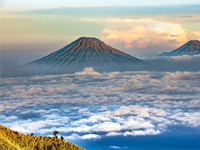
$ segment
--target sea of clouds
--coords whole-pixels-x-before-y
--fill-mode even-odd
[[[53,131],[57,130],[67,140],[97,140],[122,136],[123,137],[128,137],[161,135],[165,133],[172,132],[175,127],[191,128],[200,129],[200,71],[194,72],[181,71],[171,72],[135,71],[102,73],[96,72],[91,68],[85,68],[83,72],[77,72],[73,74],[43,75],[38,75],[26,77],[7,77],[1,78],[1,84],[0,119],[0,123],[5,126],[23,133],[30,134],[52,136]],[[116,149],[120,147],[111,145],[110,148]]]

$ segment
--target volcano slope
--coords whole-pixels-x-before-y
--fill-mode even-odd
[[[80,71],[87,67],[91,67],[98,71],[104,71],[125,70],[129,70],[133,68],[139,68],[139,65],[145,65],[146,63],[139,59],[116,49],[106,44],[100,40],[95,38],[83,37],[81,37],[63,48],[48,55],[32,62],[24,66],[27,68],[31,68],[31,70],[34,70],[51,71],[73,72]]]
[[[200,54],[200,41],[196,40],[193,40],[189,41],[183,45],[176,49],[170,52],[164,52],[158,56],[172,56],[187,55],[196,55]]]

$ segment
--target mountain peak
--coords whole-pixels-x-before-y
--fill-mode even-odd
[[[198,40],[191,40],[189,41],[183,45],[176,49],[170,52],[165,52],[159,55],[160,56],[171,56],[186,55],[195,55],[200,54],[200,41]]]
[[[93,42],[100,42],[104,43],[102,41],[94,37],[88,37],[84,36],[77,39],[79,41],[83,41],[90,42],[88,41]]]
[[[84,37],[80,37],[79,39],[83,39],[87,40],[92,39],[90,40],[95,40],[95,39],[100,41],[100,40],[94,37],[90,37],[82,36]]]
[[[85,40],[96,39],[94,37],[90,37],[82,36],[84,37],[79,37],[77,40],[81,41],[79,40]]]
[[[91,51],[92,53],[92,49],[94,51],[100,51],[98,52],[102,51],[101,52],[105,50],[107,52],[108,52],[107,49],[108,45],[105,44],[105,43],[98,39],[93,37],[87,37],[83,36],[85,37],[81,37],[76,40],[70,44],[64,47],[64,49],[67,49],[69,45],[73,44],[73,49],[72,47],[71,52],[78,51]],[[67,52],[66,50],[65,52]]]
[[[193,43],[200,43],[200,41],[198,40],[191,40],[188,42]]]

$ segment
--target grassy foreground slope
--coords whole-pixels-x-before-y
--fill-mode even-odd
[[[1,125],[0,126],[0,150],[84,150],[84,149],[73,144],[64,140],[62,140],[58,138],[53,137],[35,136],[28,135],[17,132],[9,129]]]

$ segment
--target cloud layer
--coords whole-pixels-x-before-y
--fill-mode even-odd
[[[54,130],[59,131],[64,136],[66,140],[72,140],[76,139],[83,140],[97,140],[107,138],[120,137],[155,136],[170,132],[176,127],[193,128],[200,128],[200,122],[199,118],[200,114],[200,89],[199,85],[200,79],[200,72],[150,72],[146,71],[138,72],[120,72],[100,73],[96,72],[91,68],[87,68],[82,72],[78,72],[74,74],[50,75],[40,75],[28,77],[6,78],[1,78],[1,91],[0,116],[1,124],[18,131],[29,134],[33,133],[36,135],[51,135]]]

